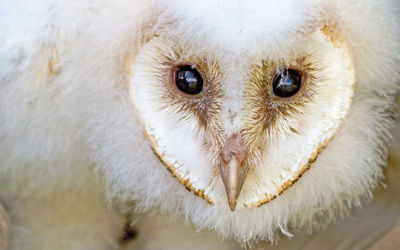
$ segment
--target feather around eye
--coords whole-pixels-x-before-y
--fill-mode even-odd
[[[249,81],[248,80],[246,95],[249,100],[257,99],[258,106],[252,108],[261,109],[262,106],[263,111],[277,115],[283,114],[287,115],[290,114],[294,115],[300,113],[303,106],[310,102],[317,91],[317,82],[323,82],[319,74],[320,69],[317,63],[311,60],[311,56],[303,56],[293,62],[288,63],[282,62],[276,62],[262,61],[260,64],[253,66]],[[297,93],[287,98],[284,98],[276,96],[273,91],[273,84],[277,75],[282,74],[288,70],[293,70],[300,73],[302,79],[301,86]],[[252,100],[250,103],[254,103]]]
[[[311,56],[305,55],[291,62],[277,62],[263,61],[259,64],[253,65],[246,89],[245,96],[248,113],[244,120],[245,125],[244,132],[245,136],[249,138],[249,147],[254,149],[249,154],[257,154],[257,148],[251,147],[251,145],[262,145],[266,138],[270,138],[270,132],[275,131],[281,133],[287,132],[298,133],[297,129],[285,125],[282,119],[286,120],[292,117],[302,115],[304,111],[304,106],[311,102],[317,91],[317,82],[323,82],[318,72],[320,71],[317,63],[311,60]],[[273,82],[276,74],[284,71],[286,69],[293,69],[301,73],[303,78],[301,88],[294,96],[287,98],[281,98],[276,96],[273,92]],[[258,126],[258,124],[263,124],[263,126]]]
[[[263,68],[264,80],[268,90],[268,94],[271,102],[276,103],[278,107],[281,104],[297,104],[309,102],[315,93],[317,86],[314,84],[317,82],[323,82],[323,79],[318,79],[320,68],[316,62],[312,61],[310,56],[304,56],[294,61],[294,63],[287,63],[281,62],[275,63],[267,62],[263,62]],[[301,83],[299,88],[295,94],[286,97],[286,96],[281,97],[275,94],[273,89],[274,81],[276,80],[277,76],[281,76],[283,78],[287,77],[292,72],[298,74],[301,79]]]
[[[206,60],[197,58],[172,57],[162,57],[162,51],[159,51],[161,57],[166,60],[176,59],[178,61],[163,61],[158,68],[158,73],[157,73],[159,85],[158,88],[158,92],[163,102],[161,108],[162,109],[171,109],[175,112],[181,115],[181,119],[189,119],[195,116],[204,127],[211,118],[216,116],[220,109],[220,101],[222,97],[222,90],[218,87],[222,77],[221,71],[219,65],[215,62],[210,62]],[[195,65],[196,70],[201,74],[203,81],[203,88],[201,93],[194,95],[190,95],[183,93],[177,87],[175,83],[175,72],[181,65]],[[154,61],[155,66],[158,61]]]

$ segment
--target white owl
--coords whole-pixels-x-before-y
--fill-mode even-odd
[[[0,7],[0,201],[5,210],[0,215],[4,242],[12,249],[117,249],[128,214],[157,213],[183,218],[199,229],[210,229],[223,238],[232,238],[242,243],[258,240],[276,240],[278,232],[292,231],[304,226],[330,222],[338,213],[371,198],[371,192],[382,178],[395,95],[399,89],[400,41],[399,15],[395,1],[363,0],[268,0],[231,1],[223,0],[185,1],[181,0],[25,1],[2,0]]]

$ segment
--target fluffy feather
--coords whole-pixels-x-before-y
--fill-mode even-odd
[[[347,208],[372,198],[371,193],[380,178],[385,160],[394,95],[399,89],[400,42],[398,12],[392,1],[360,0],[301,1],[297,0],[273,1],[138,1],[77,1],[58,2],[42,0],[36,3],[4,1],[0,3],[0,172],[0,200],[9,213],[15,237],[11,240],[11,249],[70,249],[105,249],[117,247],[118,233],[123,227],[123,212],[133,209],[132,201],[137,211],[158,211],[173,216],[183,217],[197,227],[215,230],[222,237],[232,237],[240,241],[276,239],[277,231],[288,232],[307,224],[318,224],[332,220]],[[226,48],[244,56],[263,58],[263,51],[268,50],[277,55],[313,30],[317,24],[334,22],[353,54],[356,73],[356,89],[350,112],[337,135],[328,145],[308,172],[295,185],[273,201],[261,207],[227,213],[226,207],[212,206],[189,192],[172,177],[151,150],[131,107],[126,76],[126,61],[131,60],[150,34],[174,22],[174,29],[188,35],[181,38],[202,46],[198,50],[213,51],[215,57],[224,61]],[[71,230],[66,232],[64,223],[71,223]],[[104,201],[106,196],[109,207]]]

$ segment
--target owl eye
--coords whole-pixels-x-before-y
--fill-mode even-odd
[[[201,75],[196,69],[191,66],[182,66],[176,71],[175,76],[175,83],[178,89],[183,92],[190,95],[194,95],[198,94],[202,91],[203,87],[203,79]]]
[[[273,81],[273,92],[276,96],[281,97],[290,97],[294,95],[300,90],[302,82],[302,78],[301,75],[298,71],[290,69],[286,69],[276,74]]]

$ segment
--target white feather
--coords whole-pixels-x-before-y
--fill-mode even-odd
[[[298,0],[272,1],[142,1],[138,0],[108,1],[16,1],[3,0],[0,5],[0,200],[8,211],[12,226],[11,249],[116,249],[118,240],[122,233],[124,214],[127,210],[160,212],[172,216],[181,216],[198,228],[214,230],[223,238],[230,237],[242,242],[253,240],[275,240],[278,232],[307,225],[332,221],[339,212],[370,199],[373,190],[382,176],[391,121],[388,111],[392,108],[394,95],[399,89],[400,38],[399,13],[394,6],[395,1],[359,0],[302,1]],[[136,49],[140,49],[143,36],[171,22],[177,25],[170,32],[184,34],[181,41],[191,41],[199,47],[199,51],[212,51],[213,57],[222,61],[235,61],[243,57],[261,60],[268,53],[274,57],[284,57],[284,49],[292,46],[313,30],[315,23],[333,20],[353,53],[356,73],[356,89],[350,112],[337,135],[319,157],[310,170],[295,185],[273,201],[259,208],[245,209],[230,213],[224,206],[212,206],[189,192],[171,176],[151,150],[132,109],[124,73],[126,56]],[[244,70],[233,76],[236,81],[243,79]],[[234,112],[239,112],[242,104],[238,102]],[[226,52],[241,56],[229,58]]]

